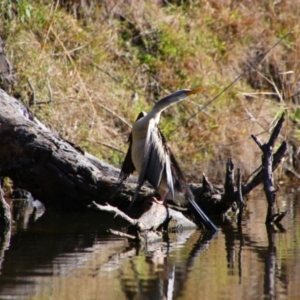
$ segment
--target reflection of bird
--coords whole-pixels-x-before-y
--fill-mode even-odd
[[[181,90],[163,98],[156,103],[153,108],[148,114],[141,112],[133,126],[129,139],[129,148],[121,169],[120,178],[123,182],[135,169],[139,173],[138,184],[135,194],[131,203],[131,206],[136,198],[141,187],[146,180],[153,186],[160,195],[163,202],[167,199],[173,199],[175,203],[186,203],[190,202],[193,210],[196,216],[207,229],[217,231],[216,227],[210,220],[196,203],[193,195],[185,180],[182,172],[163,136],[157,125],[158,125],[162,111],[171,105],[181,102],[188,96],[202,91],[203,89],[199,88],[194,90]]]

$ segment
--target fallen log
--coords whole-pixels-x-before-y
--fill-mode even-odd
[[[56,133],[47,128],[40,122],[20,103],[15,99],[7,95],[4,91],[0,90],[0,138],[1,142],[0,147],[0,177],[10,177],[16,187],[25,189],[31,192],[34,198],[39,199],[48,208],[67,210],[86,208],[93,200],[104,204],[117,187],[117,178],[118,170],[102,162],[89,154],[86,154],[77,147],[62,138]],[[129,181],[124,184],[122,191],[119,196],[125,200],[130,199],[130,192],[136,187]],[[141,194],[148,190],[145,187]]]
[[[9,177],[16,187],[30,191],[34,198],[39,200],[45,205],[46,209],[65,210],[81,210],[87,207],[94,201],[100,204],[113,203],[122,209],[127,208],[136,188],[136,178],[133,176],[123,183],[120,189],[115,193],[119,185],[118,178],[119,170],[83,151],[79,147],[64,139],[57,133],[50,130],[34,117],[30,111],[15,99],[7,95],[4,91],[0,90],[0,177]],[[227,197],[223,196],[224,188],[211,184],[205,176],[203,176],[203,185],[190,185],[197,201],[207,214],[223,214],[238,198],[238,192],[233,187],[233,167],[227,166],[231,177],[226,181]],[[259,173],[252,181],[242,187],[243,197],[263,181],[263,174]],[[284,142],[274,155],[273,170],[277,167],[286,151],[286,146]],[[153,189],[144,185],[139,194],[139,199],[144,199],[153,193]],[[110,197],[115,194],[115,202]]]

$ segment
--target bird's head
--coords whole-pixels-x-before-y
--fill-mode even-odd
[[[181,102],[189,96],[193,94],[199,93],[203,91],[205,89],[203,88],[199,88],[192,90],[186,89],[178,91],[163,98],[156,102],[155,107],[160,110],[162,111],[163,110],[171,105]]]

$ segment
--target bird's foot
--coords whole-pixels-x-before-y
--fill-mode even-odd
[[[157,197],[152,196],[150,197],[145,201],[148,201],[150,203],[155,203],[164,205],[165,203],[163,200],[159,199],[155,198]]]
[[[144,210],[146,210],[150,209],[150,208],[153,204],[154,203],[161,204],[159,205],[164,205],[164,201],[156,198],[157,197],[152,196],[148,198],[144,201]]]

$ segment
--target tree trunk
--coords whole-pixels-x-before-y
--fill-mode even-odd
[[[25,189],[31,192],[35,199],[39,199],[48,208],[64,210],[81,209],[95,201],[99,203],[105,203],[117,186],[118,170],[90,155],[86,154],[77,147],[63,139],[40,123],[26,108],[15,99],[7,95],[4,91],[0,90],[0,177],[10,177],[16,187]],[[121,197],[128,200],[135,186],[130,181],[123,186]]]

